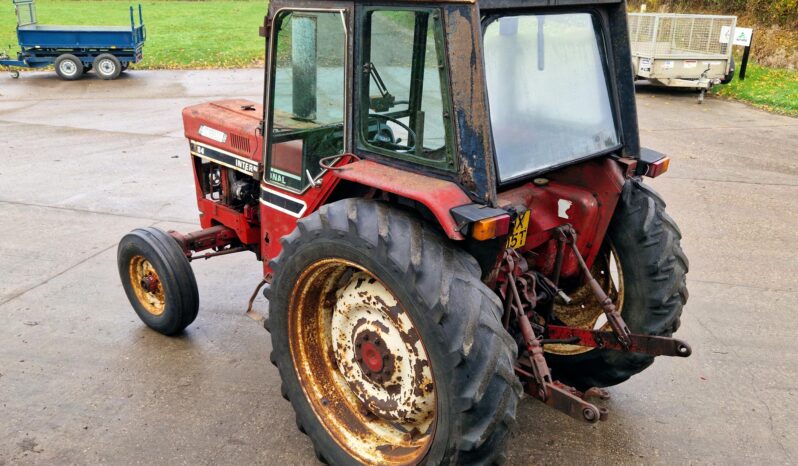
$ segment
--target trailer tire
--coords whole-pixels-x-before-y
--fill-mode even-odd
[[[135,311],[144,323],[154,330],[165,335],[174,335],[179,333],[194,321],[198,312],[199,298],[196,280],[188,260],[176,240],[162,230],[151,227],[133,230],[123,237],[118,246],[117,260],[119,273],[125,292]]]
[[[10,72],[12,78],[14,79],[18,79],[20,76],[20,72],[16,70]]]
[[[56,73],[62,80],[72,81],[80,79],[83,75],[83,63],[79,58],[71,54],[62,54],[56,58],[54,64]]]
[[[608,237],[617,252],[623,276],[624,291],[623,295],[622,316],[632,332],[650,335],[670,336],[679,328],[682,311],[688,297],[686,279],[689,263],[680,245],[681,233],[677,225],[665,211],[665,203],[657,193],[638,180],[629,180],[624,186],[619,203],[609,226]],[[583,391],[592,387],[604,387],[619,384],[653,364],[654,356],[608,350],[595,349],[576,355],[545,353],[554,378]]]
[[[334,465],[379,464],[497,464],[504,460],[504,448],[522,388],[513,370],[518,347],[501,324],[502,307],[496,295],[480,281],[480,269],[473,257],[451,243],[411,214],[382,203],[358,199],[347,199],[327,205],[299,221],[294,232],[281,240],[283,251],[270,265],[275,274],[270,293],[269,327],[272,338],[271,361],[278,367],[282,380],[281,393],[293,405],[299,430],[311,438],[318,459]],[[386,422],[363,405],[364,411],[358,411],[345,400],[356,397],[357,385],[371,383],[366,377],[342,386],[333,380],[365,374],[348,365],[346,371],[334,369],[349,360],[336,357],[338,349],[317,353],[311,349],[328,344],[314,329],[331,328],[327,333],[336,335],[336,319],[341,301],[355,309],[379,307],[397,319],[409,318],[410,326],[399,330],[400,341],[411,341],[417,358],[411,367],[430,367],[429,385],[422,381],[416,390],[436,394],[424,409],[434,409],[431,427],[403,431],[400,443],[388,443],[369,425]],[[387,343],[393,334],[382,320],[374,324],[377,332],[369,341],[385,342],[383,361],[409,361],[406,354]],[[351,321],[358,321],[344,339],[332,339],[364,357],[354,349],[371,324],[356,314]],[[391,383],[418,379],[396,369],[385,383],[381,374],[377,379],[390,391]],[[393,413],[417,413],[415,405],[385,403]],[[351,424],[364,435],[355,437],[344,435]],[[373,293],[374,287],[388,293],[390,300]],[[402,442],[420,442],[420,446],[409,447]],[[331,355],[305,359],[305,355]],[[324,325],[329,311],[332,323]],[[323,396],[316,396],[316,390],[326,390]]]
[[[96,74],[103,80],[113,80],[119,77],[122,71],[122,64],[116,56],[104,52],[96,57],[93,63],[93,67]]]

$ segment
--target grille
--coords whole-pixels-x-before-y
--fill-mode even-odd
[[[235,149],[246,153],[250,153],[250,144],[249,139],[240,135],[231,133],[230,136],[230,142],[231,146]]]

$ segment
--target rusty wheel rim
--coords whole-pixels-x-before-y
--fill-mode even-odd
[[[340,447],[363,463],[399,465],[418,463],[427,453],[434,434],[437,397],[427,351],[409,315],[386,285],[362,267],[341,259],[325,259],[310,265],[300,276],[291,294],[288,326],[289,346],[300,384],[314,412],[327,431]]]
[[[156,316],[162,315],[165,309],[165,294],[163,285],[155,269],[149,261],[142,256],[138,255],[130,259],[129,268],[129,275],[132,288],[138,300],[147,312]]]
[[[558,303],[554,308],[555,317],[568,326],[583,329],[611,331],[602,307],[597,301],[588,285],[584,285],[568,295],[574,300],[570,305]],[[608,246],[601,251],[594,262],[591,272],[613,302],[619,313],[623,314],[624,294],[624,275],[615,247],[608,240]],[[551,344],[545,347],[546,352],[559,355],[571,356],[585,353],[596,349],[575,345]]]

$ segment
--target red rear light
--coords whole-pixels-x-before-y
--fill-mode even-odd
[[[647,164],[645,176],[649,177],[654,178],[663,174],[669,170],[670,157],[665,156],[655,162]]]

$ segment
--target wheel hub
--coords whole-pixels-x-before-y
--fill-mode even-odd
[[[333,347],[338,368],[355,396],[376,416],[394,422],[417,424],[428,420],[434,412],[434,390],[428,358],[418,334],[407,316],[391,293],[379,282],[363,272],[354,274],[349,282],[339,289],[331,324]]]
[[[383,341],[377,333],[367,330],[357,335],[355,339],[355,344],[357,356],[356,360],[360,365],[365,375],[374,380],[381,382],[384,378],[389,376],[393,369],[393,357]]]
[[[153,276],[152,272],[147,274],[141,280],[141,285],[143,289],[150,293],[157,293],[159,286],[159,281],[157,277]]]

